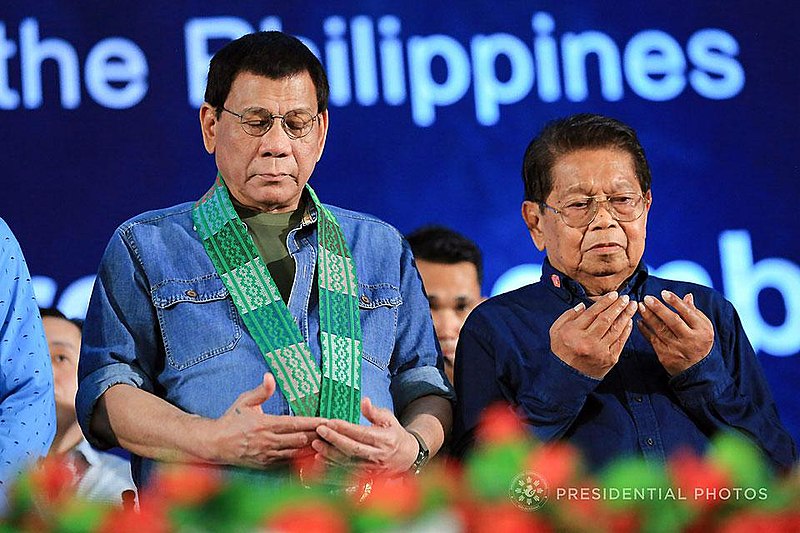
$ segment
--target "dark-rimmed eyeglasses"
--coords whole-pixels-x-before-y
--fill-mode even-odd
[[[276,119],[280,119],[282,128],[291,139],[299,139],[306,136],[312,131],[314,123],[318,120],[319,114],[315,115],[303,110],[292,110],[282,115],[270,113],[263,109],[245,109],[241,114],[233,112],[223,106],[222,109],[238,118],[243,131],[250,136],[259,137],[265,135],[272,127]]]
[[[592,223],[598,213],[600,204],[605,202],[607,210],[614,220],[621,222],[631,222],[641,217],[649,201],[640,193],[621,193],[608,196],[603,195],[587,197],[578,197],[567,200],[562,207],[558,209],[543,202],[539,202],[542,206],[551,210],[560,216],[566,225],[573,228],[583,228]]]

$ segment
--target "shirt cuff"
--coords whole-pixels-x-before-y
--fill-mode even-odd
[[[142,388],[145,380],[128,365],[123,363],[115,363],[96,370],[82,379],[76,397],[76,408],[79,425],[90,444],[99,449],[108,449],[114,445],[99,439],[90,432],[90,422],[96,404],[99,398],[111,387],[118,384],[125,384],[138,388]]]
[[[581,409],[587,397],[602,381],[586,375],[566,363],[550,351],[542,360],[542,367],[534,375],[532,389],[539,398],[542,403],[550,407],[554,412],[575,413]]]
[[[719,397],[723,391],[732,386],[733,382],[725,366],[723,358],[717,342],[715,342],[709,354],[705,357],[685,370],[670,379],[670,385],[682,404],[688,407],[709,403]]]
[[[394,405],[395,413],[399,416],[409,403],[421,397],[431,395],[444,397],[451,402],[455,402],[455,393],[442,372],[436,366],[425,366],[412,368],[394,376],[391,381],[390,390]]]

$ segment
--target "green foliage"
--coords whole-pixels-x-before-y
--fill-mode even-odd
[[[103,530],[113,531],[134,525],[142,529],[197,533],[269,530],[311,533],[321,530],[339,532],[403,531],[430,524],[457,530],[473,530],[477,524],[517,524],[556,530],[585,531],[640,531],[656,533],[678,531],[720,529],[740,520],[766,528],[788,523],[800,503],[800,476],[798,472],[779,478],[773,474],[758,449],[737,434],[722,434],[714,440],[705,459],[690,455],[674,457],[667,466],[635,458],[620,458],[599,473],[597,479],[581,474],[579,461],[567,459],[571,454],[537,455],[537,444],[525,433],[498,432],[499,438],[483,440],[460,468],[434,462],[417,478],[382,480],[359,473],[332,471],[311,487],[285,476],[281,481],[265,482],[263,476],[245,472],[221,481],[204,468],[176,467],[159,493],[157,486],[136,515],[106,505],[84,501],[64,490],[71,486],[62,469],[47,464],[20,479],[11,494],[9,510],[0,526],[0,533],[16,531],[46,531],[68,533]],[[546,475],[562,476],[581,497],[577,498],[555,498],[555,484],[540,509],[519,509],[509,494],[513,482],[530,471],[533,458]],[[695,498],[694,487],[717,494],[732,495],[735,488],[749,488],[749,497],[704,497]],[[559,468],[543,469],[551,464],[542,461],[560,461]],[[368,493],[356,480],[370,480]]]

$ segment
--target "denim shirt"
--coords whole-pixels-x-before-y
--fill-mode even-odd
[[[91,433],[89,421],[97,399],[114,384],[129,384],[161,397],[185,412],[218,419],[242,392],[258,387],[269,367],[241,318],[194,229],[191,214],[193,203],[185,203],[171,208],[149,212],[129,220],[118,228],[102,259],[85,321],[79,369],[79,388],[76,401],[78,419],[90,442],[99,448],[110,445]],[[427,394],[452,398],[452,390],[443,373],[442,359],[435,337],[429,307],[408,245],[394,227],[368,215],[329,206],[342,228],[357,268],[362,344],[361,397],[369,397],[375,405],[401,413],[408,403]],[[315,277],[317,254],[316,210],[310,208],[299,227],[289,232],[286,245],[297,266],[288,307],[318,364],[321,352],[319,338],[320,322]],[[262,407],[267,414],[292,414],[288,403],[279,389]],[[134,479],[140,487],[149,475],[153,462],[134,456],[132,460]],[[370,424],[362,415],[361,424]]]
[[[541,282],[489,299],[471,313],[460,333],[455,366],[455,384],[459,400],[453,422],[454,453],[461,455],[471,446],[483,408],[499,400],[514,405],[537,438],[546,441],[561,439],[578,446],[591,466],[598,468],[617,457],[636,454],[660,464],[683,447],[703,454],[712,436],[718,431],[737,430],[751,439],[777,468],[789,468],[797,459],[795,444],[780,420],[763,373],[734,307],[714,290],[694,284],[656,278],[640,265],[620,293],[641,302],[647,294],[660,299],[661,290],[669,290],[681,297],[692,292],[695,304],[713,323],[715,338],[709,355],[672,378],[661,365],[654,349],[635,326],[616,364],[601,381],[587,376],[562,361],[550,349],[549,327],[563,313],[580,302],[592,306],[582,286],[545,262]]]

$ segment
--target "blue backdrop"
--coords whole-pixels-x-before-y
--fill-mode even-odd
[[[660,275],[700,281],[723,292],[736,306],[761,360],[784,420],[797,440],[800,436],[800,401],[794,390],[800,376],[800,255],[796,221],[800,108],[800,72],[797,68],[799,11],[783,2],[719,1],[676,2],[460,2],[409,3],[352,1],[347,3],[193,2],[133,2],[113,7],[52,2],[3,7],[0,13],[0,127],[5,191],[0,197],[0,215],[8,221],[23,246],[42,305],[57,305],[70,315],[83,315],[99,258],[115,227],[133,214],[196,198],[206,190],[215,174],[213,159],[203,151],[197,117],[209,57],[224,43],[250,30],[279,28],[302,37],[322,59],[331,77],[331,126],[326,152],[311,181],[324,201],[378,215],[406,233],[424,223],[445,223],[476,239],[485,254],[487,295],[534,279],[542,258],[532,245],[519,215],[522,188],[519,173],[524,148],[546,120],[580,111],[600,112],[622,119],[637,128],[653,169],[653,200],[645,260]]]

